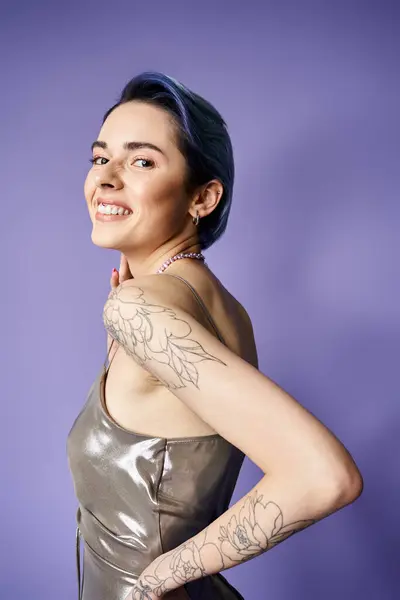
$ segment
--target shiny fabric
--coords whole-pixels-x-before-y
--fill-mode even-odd
[[[203,529],[229,508],[231,498],[244,457],[242,452],[218,434],[168,439],[138,434],[124,429],[115,422],[107,412],[104,399],[104,390],[107,371],[104,364],[89,391],[86,402],[74,422],[67,438],[67,457],[77,500],[76,561],[79,600],[124,600],[143,570],[158,556],[174,548]],[[184,584],[190,600],[243,600],[243,596],[219,573]],[[83,541],[83,564],[81,565],[81,541]]]

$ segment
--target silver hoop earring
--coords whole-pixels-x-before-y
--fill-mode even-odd
[[[195,212],[197,212],[196,217],[193,217],[192,220],[196,227],[199,224],[200,218],[198,211]]]

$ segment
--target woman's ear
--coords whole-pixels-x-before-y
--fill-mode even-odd
[[[191,213],[194,218],[198,211],[200,218],[203,218],[212,212],[218,205],[223,195],[223,187],[220,181],[216,180],[212,180],[205,185],[197,194],[191,206]]]

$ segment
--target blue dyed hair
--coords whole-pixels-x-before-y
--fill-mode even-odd
[[[172,116],[177,128],[178,147],[185,158],[187,166],[186,191],[190,193],[200,186],[213,179],[219,180],[223,186],[223,195],[216,208],[208,215],[200,219],[197,229],[202,250],[207,249],[225,232],[231,205],[234,179],[234,163],[232,146],[226,123],[218,111],[206,100],[173,78],[158,72],[148,71],[140,74],[129,81],[122,90],[118,102],[105,113],[103,123],[111,112],[119,105],[133,100],[152,104],[164,109]]]

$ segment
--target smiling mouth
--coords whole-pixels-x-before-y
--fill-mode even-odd
[[[130,219],[134,213],[128,209],[124,207],[119,206],[115,205],[107,205],[99,204],[96,209],[94,217],[95,222],[111,224],[116,224],[118,221],[123,222]]]
[[[104,215],[121,216],[128,216],[134,213],[132,211],[119,205],[105,204],[101,203],[97,205],[96,214]]]

